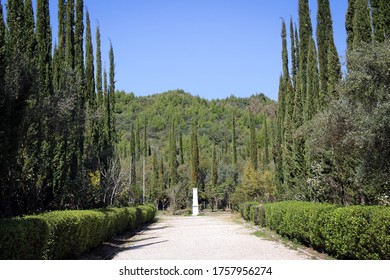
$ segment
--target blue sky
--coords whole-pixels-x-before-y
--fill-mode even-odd
[[[102,35],[103,60],[108,64],[108,56],[109,38],[112,42],[115,50],[117,89],[133,92],[137,95],[147,95],[179,88],[196,95],[210,99],[223,98],[233,94],[240,97],[245,97],[262,92],[273,99],[277,100],[278,83],[281,70],[281,18],[286,18],[287,24],[291,16],[297,23],[298,0],[126,0],[85,0],[85,6],[89,9],[93,31],[99,21]],[[346,37],[344,23],[348,0],[330,0],[334,27],[336,45],[340,55],[344,57]],[[51,0],[52,24],[55,38],[57,26],[57,0]],[[317,0],[309,0],[313,25],[315,27],[317,8]]]

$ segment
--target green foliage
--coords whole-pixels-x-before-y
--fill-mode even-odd
[[[241,204],[239,208],[240,210],[241,216],[246,220],[251,220],[251,216],[253,219],[253,211],[251,210],[252,206],[258,205],[258,202],[257,202],[249,201],[251,202],[246,202]]]
[[[28,216],[19,218],[0,220],[0,259],[69,259],[76,258],[85,252],[120,233],[126,230],[131,230],[145,223],[152,221],[156,214],[156,208],[151,205],[147,205],[134,208],[111,208],[95,210],[63,211],[56,211],[34,216]]]
[[[389,259],[390,255],[390,238],[389,234],[390,226],[390,210],[388,207],[376,206],[360,206],[338,207],[337,205],[291,201],[280,202],[261,205],[252,202],[243,204],[241,214],[246,220],[258,221],[261,225],[264,214],[266,225],[280,234],[299,241],[305,244],[313,247],[320,251],[324,251],[331,254],[340,259]],[[262,207],[265,211],[262,215]]]

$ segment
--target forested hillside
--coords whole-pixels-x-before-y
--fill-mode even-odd
[[[116,96],[117,126],[119,141],[117,148],[119,153],[123,176],[129,180],[129,185],[122,187],[122,201],[130,198],[133,203],[142,202],[143,170],[143,162],[145,158],[145,182],[146,200],[158,204],[161,208],[171,206],[175,209],[181,209],[191,205],[192,187],[200,188],[202,202],[213,207],[224,207],[234,201],[234,195],[238,196],[235,201],[242,199],[274,197],[272,171],[265,172],[268,181],[258,185],[252,185],[252,190],[246,189],[242,183],[243,180],[256,180],[261,175],[257,170],[273,170],[272,150],[273,126],[276,114],[276,103],[262,94],[254,95],[249,98],[239,98],[232,96],[222,100],[208,100],[194,96],[181,90],[176,90],[145,97],[138,97],[119,91]],[[238,186],[242,186],[241,192],[236,190]]]

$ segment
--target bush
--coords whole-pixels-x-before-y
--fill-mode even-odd
[[[251,207],[254,206],[258,205],[258,202],[246,202],[240,205],[240,211],[241,215],[245,220],[253,220],[253,213],[251,211]],[[252,216],[252,219],[251,218]]]
[[[318,250],[327,252],[336,257],[342,259],[390,259],[390,208],[379,206],[361,206],[339,207],[334,205],[328,204],[301,202],[280,202],[261,205],[254,205],[251,203],[244,203],[242,209],[242,214],[247,214],[246,209],[251,205],[251,212],[253,216],[249,216],[254,222],[263,225],[265,217],[265,225],[282,235],[297,240]]]
[[[117,234],[126,230],[131,230],[142,224],[153,220],[156,213],[156,208],[150,205],[133,208],[115,208],[92,210],[70,211],[56,211],[34,216],[28,216],[21,218],[8,219],[0,221],[0,259],[66,259],[75,258],[94,247],[111,238]]]
[[[48,225],[41,219],[33,217],[26,217],[24,218],[18,218],[2,220],[0,222],[0,259],[16,259],[23,260],[36,259],[43,255],[46,242],[47,242],[48,230]]]
[[[253,205],[251,208],[251,212],[253,213],[253,217],[252,219],[255,225],[259,225],[263,227],[267,226],[266,225],[265,215],[265,211],[264,206],[260,204],[261,205]]]

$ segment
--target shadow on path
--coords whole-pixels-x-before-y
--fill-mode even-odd
[[[144,244],[139,244],[139,242],[142,242],[158,238],[158,236],[147,237],[138,239],[136,237],[137,235],[154,230],[160,230],[165,228],[166,226],[151,228],[150,227],[154,224],[152,223],[145,225],[135,231],[131,231],[125,232],[117,236],[110,240],[105,242],[99,246],[91,250],[79,258],[81,260],[110,260],[114,258],[117,254],[123,251],[130,250],[136,250],[136,249],[160,243],[168,242],[168,240],[161,241],[157,242],[152,242]],[[138,244],[140,245],[134,245]]]

